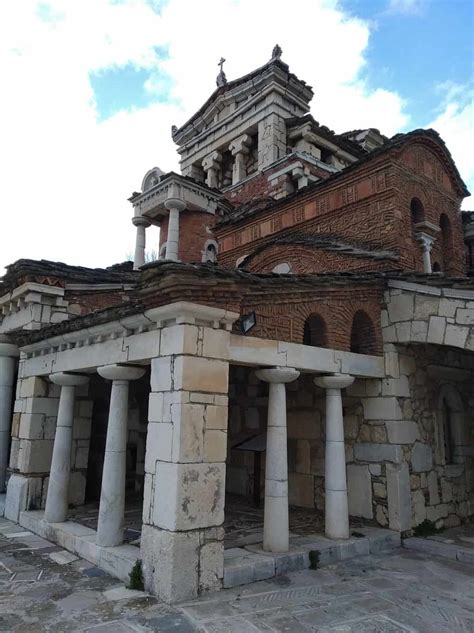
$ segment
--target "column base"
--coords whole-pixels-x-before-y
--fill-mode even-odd
[[[141,543],[141,554],[146,590],[168,603],[172,603],[195,598],[198,594],[221,589],[223,581],[224,552],[223,541],[224,533],[222,528],[208,528],[184,532],[172,532],[144,524],[142,528]]]
[[[34,477],[13,473],[8,482],[5,503],[5,509],[4,514],[5,518],[18,524],[20,513],[28,509],[38,509],[42,507],[42,496],[44,480],[44,476]]]
[[[348,505],[347,491],[336,491],[326,490],[325,513],[325,534],[328,538],[337,539],[349,539],[349,534]]]

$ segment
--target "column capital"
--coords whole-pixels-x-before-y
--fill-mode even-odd
[[[334,375],[320,376],[314,378],[315,385],[324,389],[343,389],[352,385],[355,379],[354,377],[346,374],[332,374]]]
[[[436,238],[424,232],[420,232],[416,234],[416,238],[420,243],[422,247],[423,250],[429,253],[430,253],[434,243],[436,240]]]
[[[142,216],[133,216],[131,220],[134,226],[139,227],[137,226],[142,226],[146,228],[148,228],[151,224],[149,220]]]
[[[229,149],[234,157],[237,153],[248,153],[249,149],[248,144],[249,146],[251,142],[251,138],[248,134],[244,134],[239,137],[233,140],[229,145]]]
[[[215,151],[203,158],[202,163],[201,163],[204,170],[207,171],[210,169],[217,169],[222,159],[221,152]]]
[[[256,377],[265,382],[272,383],[278,383],[282,384],[291,382],[295,380],[300,376],[300,372],[293,368],[275,367],[276,368],[262,369],[255,371]]]
[[[19,347],[16,345],[8,343],[0,342],[0,357],[19,357]]]
[[[186,207],[186,203],[182,200],[178,198],[167,198],[169,199],[165,200],[164,205],[168,210],[175,210],[179,212],[184,210]]]
[[[145,374],[145,368],[137,366],[129,365],[114,364],[98,367],[97,371],[100,376],[108,380],[112,380],[127,381],[139,379]]]
[[[62,372],[61,373],[51,374],[49,376],[49,380],[54,384],[62,386],[78,386],[87,384],[89,381],[89,377],[85,375]]]

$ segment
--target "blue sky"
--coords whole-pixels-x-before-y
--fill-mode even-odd
[[[315,88],[311,111],[317,120],[337,131],[375,126],[388,136],[417,127],[435,127],[445,140],[469,189],[474,190],[473,19],[474,0],[300,0],[292,4],[285,0],[21,0],[5,0],[0,3],[0,64],[5,91],[0,102],[0,169],[6,186],[2,192],[2,231],[0,235],[0,268],[21,257],[44,258],[91,266],[104,266],[124,259],[134,248],[135,229],[131,223],[132,208],[126,198],[139,188],[144,174],[154,165],[166,170],[179,169],[179,158],[171,138],[171,125],[182,125],[214,91],[220,56],[226,57],[225,71],[230,81],[267,62],[277,41],[283,49],[283,58],[292,71]],[[148,229],[148,248],[157,249],[158,231]],[[463,208],[474,208],[468,199]]]

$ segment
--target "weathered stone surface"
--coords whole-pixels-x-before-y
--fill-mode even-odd
[[[464,348],[469,331],[469,327],[455,325],[448,323],[446,329],[444,344],[450,346]]]
[[[347,467],[347,483],[348,493],[349,515],[373,519],[372,496],[371,477],[368,466],[362,465],[349,464]]]
[[[429,445],[418,442],[416,442],[412,452],[412,468],[414,472],[423,472],[431,470],[433,461],[432,449]]]
[[[419,432],[417,424],[413,421],[397,420],[395,421],[388,421],[385,423],[387,430],[389,443],[394,444],[410,444],[419,439]]]
[[[292,505],[310,508],[314,507],[314,477],[309,474],[303,474],[295,472],[289,474],[288,486],[289,502]]]
[[[445,334],[446,324],[446,320],[444,317],[432,316],[429,321],[427,340],[428,343],[443,344]]]
[[[392,296],[389,304],[388,305],[388,315],[391,323],[410,320],[413,319],[414,313],[414,295],[410,294],[402,294],[397,296]]]
[[[400,446],[387,444],[373,444],[362,443],[354,445],[354,454],[357,461],[380,462],[386,461],[398,463],[402,461],[402,452]]]
[[[435,471],[431,471],[427,477],[429,493],[429,501],[430,505],[436,505],[440,503],[440,500],[438,486],[438,479]]]
[[[404,531],[411,528],[411,500],[410,481],[408,464],[405,462],[399,465],[387,464],[386,469],[389,524],[390,529],[400,531]]]
[[[397,420],[402,419],[402,413],[396,397],[376,397],[372,398],[362,398],[362,404],[364,408],[364,416],[366,420]]]

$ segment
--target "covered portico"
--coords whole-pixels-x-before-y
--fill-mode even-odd
[[[261,380],[270,382],[265,498],[264,547],[267,552],[285,552],[289,548],[288,505],[288,474],[286,466],[286,384],[302,372],[312,374],[327,394],[326,536],[345,539],[349,534],[341,391],[357,378],[383,376],[383,358],[232,334],[231,329],[239,315],[222,309],[182,301],[103,323],[79,329],[62,325],[63,333],[21,347],[20,381],[31,388],[28,397],[17,400],[15,407],[24,416],[48,409],[57,419],[54,440],[49,442],[52,458],[45,455],[45,440],[35,439],[35,425],[20,441],[21,459],[15,464],[8,486],[6,515],[125,579],[137,557],[142,559],[147,588],[170,602],[222,587],[224,571],[224,522],[229,366],[234,363],[254,368]],[[76,423],[74,401],[76,389],[87,400],[87,381],[96,372],[112,383],[98,526],[96,531],[68,520],[70,485],[71,441]],[[141,549],[122,544],[124,501],[124,431],[128,414],[127,386],[143,374],[147,365],[151,367]],[[54,390],[43,387],[50,383]]]

